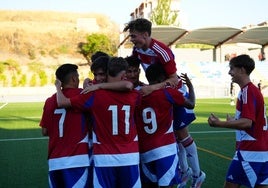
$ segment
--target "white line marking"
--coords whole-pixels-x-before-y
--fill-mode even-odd
[[[38,137],[36,138],[23,138],[7,139],[0,139],[0,142],[17,141],[22,141],[37,140],[41,140],[48,139],[48,137]],[[189,133],[194,134],[212,134],[219,133],[217,134],[231,132],[236,132],[234,131],[194,131]]]
[[[7,102],[5,103],[4,104],[0,106],[0,110],[1,109],[7,105],[8,103]]]
[[[48,139],[48,137],[39,137],[37,138],[23,138],[9,139],[0,139],[0,142],[17,141],[21,141],[36,140],[41,140]]]
[[[218,133],[222,133],[235,132],[234,130],[225,130],[223,131],[193,131],[191,132],[190,130],[190,133],[195,134],[207,134]]]
[[[24,119],[38,119],[41,117],[5,117],[1,118],[0,116],[0,120],[17,120],[18,118],[18,120],[23,118]]]

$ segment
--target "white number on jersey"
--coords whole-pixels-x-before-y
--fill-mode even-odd
[[[154,109],[149,107],[150,108],[145,108],[142,113],[143,118],[143,122],[146,124],[150,124],[152,126],[145,126],[144,128],[145,132],[149,134],[153,134],[157,129],[156,115]]]
[[[112,112],[112,134],[114,135],[118,135],[118,106],[116,105],[110,105],[108,109],[109,110]],[[123,105],[122,109],[125,113],[125,134],[129,134],[130,122],[129,124],[130,114],[130,106],[128,105]]]
[[[66,110],[63,108],[59,109],[56,109],[54,112],[54,114],[60,114],[61,116],[59,122],[59,137],[63,137],[63,128],[64,122],[66,115]]]

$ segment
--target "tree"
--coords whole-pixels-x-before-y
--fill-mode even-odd
[[[91,58],[90,58],[94,53],[98,51],[102,51],[108,54],[114,55],[116,52],[117,51],[116,44],[113,43],[111,39],[107,36],[103,34],[99,34],[95,33],[87,36],[87,42],[82,42],[78,43],[78,52],[84,56],[90,66],[91,64]]]
[[[178,15],[178,13],[173,11],[171,11],[171,1],[173,0],[158,0],[158,3],[156,8],[152,11],[151,20],[153,24],[158,25],[178,25],[178,22],[177,24],[175,23],[177,19]]]

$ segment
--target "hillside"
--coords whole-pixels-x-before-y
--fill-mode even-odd
[[[78,19],[85,18],[96,18],[96,27],[99,27],[99,32],[106,34],[115,40],[119,39],[119,27],[105,16],[100,14],[89,14],[58,12],[51,12],[43,11],[45,12],[23,11],[0,11],[0,40],[1,44],[0,48],[0,52],[7,52],[22,55],[28,55],[32,53],[45,55],[48,54],[53,55],[66,53],[65,54],[77,55],[76,51],[76,47],[79,42],[85,41],[86,35],[91,34],[90,29],[86,31],[80,30],[77,27]],[[92,29],[93,32],[96,31]]]
[[[32,79],[30,75],[35,74],[37,70],[33,68],[29,69],[28,65],[34,63],[38,64],[38,69],[44,70],[47,75],[51,75],[59,64],[68,63],[82,64],[86,62],[83,58],[77,51],[77,44],[80,42],[86,42],[86,36],[94,32],[104,33],[112,40],[119,43],[119,26],[113,22],[105,15],[93,13],[72,13],[66,12],[38,11],[0,11],[0,44],[0,62],[5,65],[10,64],[6,62],[14,62],[13,66],[19,65],[21,67],[17,68],[22,72],[14,72],[14,67],[8,67],[2,74],[0,68],[0,86],[10,86],[21,85],[20,83],[16,84],[14,83],[12,76],[17,75],[16,80],[20,80],[23,74],[27,74],[26,86],[29,85],[30,80]],[[78,20],[83,19],[93,20],[93,24],[89,26],[87,30],[79,29]],[[55,78],[48,77],[52,80]]]

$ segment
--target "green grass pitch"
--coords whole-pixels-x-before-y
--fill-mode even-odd
[[[7,103],[9,104],[0,103],[0,165],[1,169],[0,178],[0,187],[34,187],[44,188],[48,187],[47,169],[47,137],[42,137],[39,125],[44,102],[38,103]],[[230,105],[230,98],[223,99],[197,99],[195,111],[197,118],[189,128],[189,130],[197,145],[201,169],[206,173],[207,177],[202,187],[209,188],[222,187],[227,169],[231,159],[234,153],[235,137],[233,130],[213,128],[209,127],[207,123],[208,116],[212,112],[224,119],[227,113],[234,115],[235,107]],[[266,105],[268,101],[268,98],[266,98]]]

